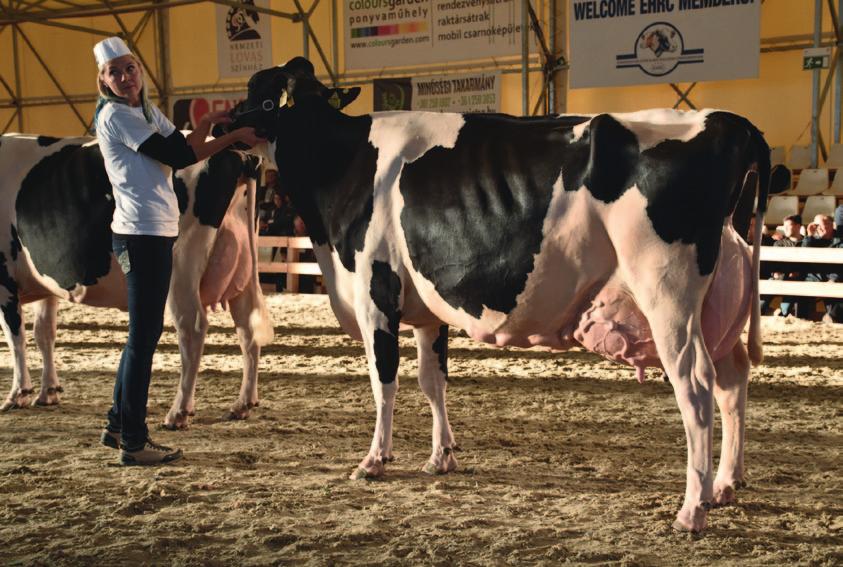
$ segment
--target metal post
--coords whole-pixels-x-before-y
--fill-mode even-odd
[[[835,81],[835,90],[833,114],[834,118],[834,123],[833,142],[837,144],[841,142],[840,134],[841,130],[841,104],[843,100],[843,71],[843,57],[840,57],[840,52],[841,46],[838,39],[836,49],[838,54]],[[843,0],[838,0],[838,7],[837,11],[838,19],[838,38],[843,38],[843,20],[840,19],[843,14]]]
[[[304,58],[309,59],[309,19],[306,13],[302,13],[302,29],[303,43],[302,54]]]
[[[331,3],[332,39],[332,61],[335,77],[339,77],[339,67],[338,24],[338,19],[337,0],[332,0]],[[336,78],[334,80],[334,86],[336,87],[338,82]]]
[[[567,48],[567,0],[555,0],[550,17],[556,28],[555,40],[551,42],[551,49],[557,61],[563,58]],[[567,62],[563,68],[555,70],[552,80],[554,96],[554,102],[550,106],[550,111],[554,113],[567,113],[568,68]]]
[[[813,70],[812,85],[812,108],[811,131],[811,167],[816,169],[818,162],[819,119],[820,77],[821,69],[818,68]],[[814,27],[814,47],[820,47],[822,28],[822,0],[815,0]]]
[[[13,24],[12,29],[13,39],[12,37],[13,49],[15,88],[15,102],[18,126],[18,131],[23,133],[24,129],[23,112],[21,97],[20,61],[18,42],[18,26]]]
[[[158,70],[158,76],[161,77],[161,89],[159,92],[159,106],[165,114],[172,118],[172,114],[170,110],[170,93],[172,89],[172,82],[170,68],[169,25],[169,10],[160,10],[155,13],[156,21],[156,33],[159,45]]]
[[[558,56],[558,52],[556,40],[557,25],[556,12],[557,3],[564,0],[550,0],[548,29],[548,39],[550,51],[555,61]],[[547,86],[548,100],[548,108],[550,113],[555,112],[556,100],[556,81],[552,78]]]
[[[521,25],[522,53],[521,62],[522,84],[522,115],[526,117],[529,113],[529,72],[528,68],[529,48],[528,4],[529,0],[521,0]]]

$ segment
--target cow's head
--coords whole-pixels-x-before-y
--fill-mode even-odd
[[[247,98],[236,106],[231,113],[232,123],[225,125],[223,131],[227,131],[246,126],[254,127],[257,133],[272,142],[277,139],[281,118],[295,105],[295,101],[314,96],[323,98],[339,111],[356,99],[360,93],[360,87],[346,89],[330,88],[321,83],[315,76],[315,70],[311,62],[302,57],[296,57],[284,65],[259,71],[251,77],[248,83]]]

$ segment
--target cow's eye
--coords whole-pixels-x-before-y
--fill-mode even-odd
[[[268,99],[267,99],[262,102],[262,109],[267,112],[272,111],[274,107],[274,104],[272,100]]]

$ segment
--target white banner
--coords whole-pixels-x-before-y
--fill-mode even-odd
[[[272,65],[270,16],[242,7],[237,8],[219,4],[216,6],[217,24],[217,35],[219,74],[220,78],[247,77],[262,69]],[[248,0],[244,0],[246,4],[256,5],[263,8],[269,8],[269,0]]]
[[[761,0],[571,0],[569,13],[570,23],[571,88],[597,87],[733,79],[757,77],[759,70]]]
[[[521,54],[521,0],[345,0],[345,54],[347,70],[369,69],[516,55]]]

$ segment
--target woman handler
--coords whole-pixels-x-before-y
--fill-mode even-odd
[[[158,445],[149,438],[146,422],[146,410],[153,355],[163,328],[163,321],[172,268],[172,249],[178,233],[179,208],[172,184],[172,170],[186,167],[239,142],[250,146],[263,142],[251,128],[242,128],[210,141],[205,140],[213,123],[228,121],[224,112],[212,113],[203,118],[192,133],[185,138],[148,98],[141,66],[122,39],[112,36],[95,45],[94,53],[99,70],[97,84],[100,95],[95,114],[95,126],[107,173],[113,188],[115,208],[111,230],[113,251],[127,279],[129,323],[128,339],[121,358],[114,388],[113,405],[108,413],[108,423],[101,437],[103,445],[121,449],[121,462],[125,465],[152,465],[175,461],[182,456],[181,450]]]

